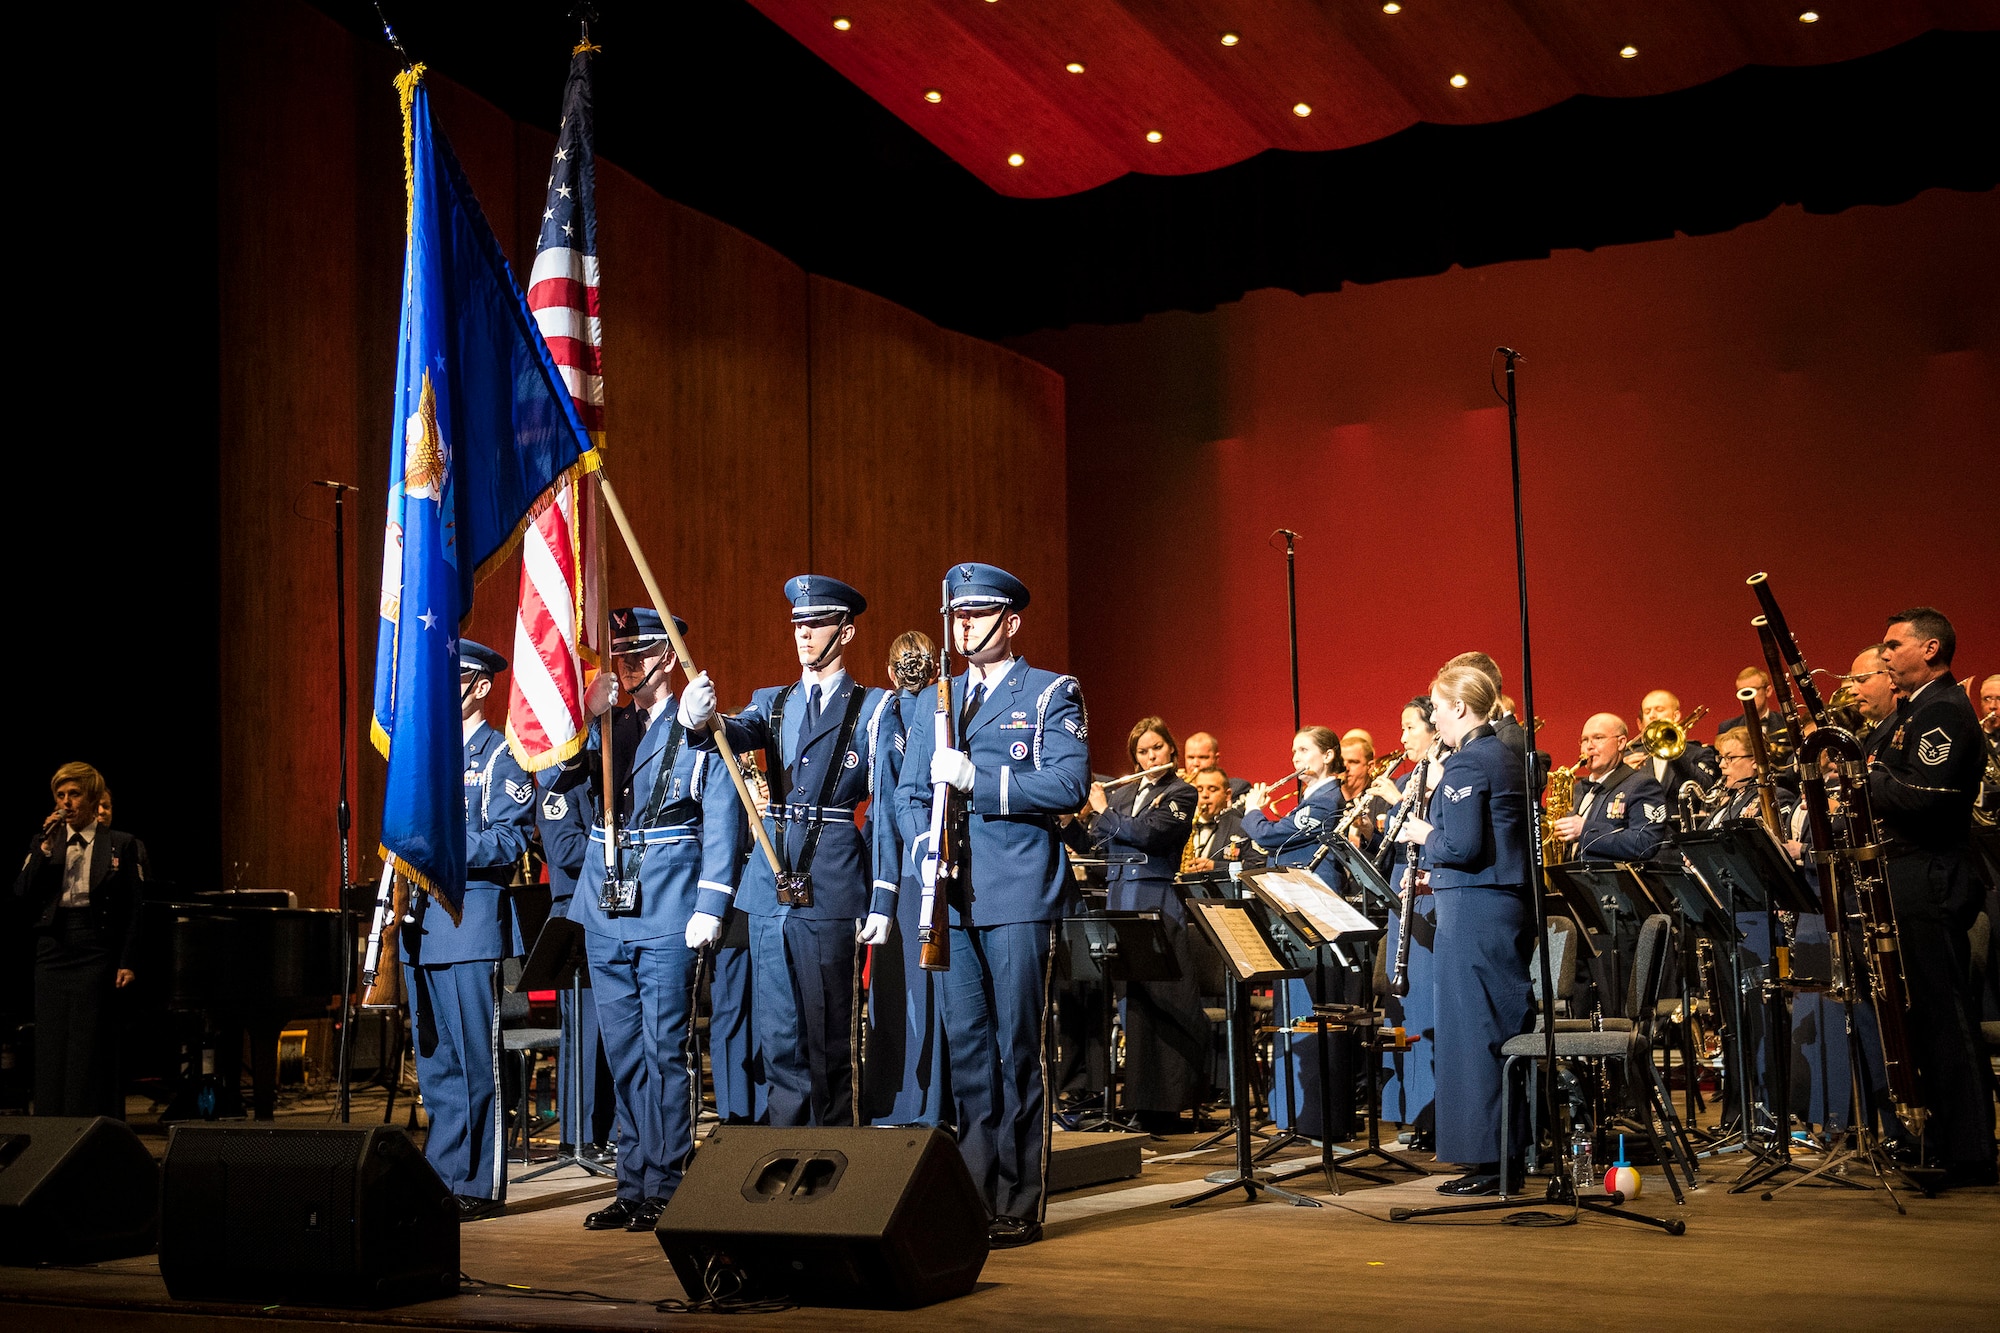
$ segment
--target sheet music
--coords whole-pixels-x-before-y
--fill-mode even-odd
[[[1187,906],[1200,913],[1211,927],[1237,977],[1243,980],[1285,971],[1284,965],[1275,957],[1263,935],[1248,913],[1237,902],[1188,900]]]
[[[1363,936],[1382,933],[1315,875],[1301,866],[1255,872],[1255,884],[1289,910],[1303,917],[1321,937],[1331,941],[1341,941],[1358,935]]]

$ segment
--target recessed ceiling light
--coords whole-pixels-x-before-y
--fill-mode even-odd
[[[1389,15],[1394,15],[1401,12],[1402,6],[1394,0],[1388,0],[1388,3],[1382,4],[1382,12]]]
[[[1146,133],[1145,137],[1147,142],[1157,144],[1163,140],[1163,134],[1157,130],[1151,130]]]
[[[1220,37],[1221,44],[1227,47],[1232,47],[1236,45],[1240,42],[1240,35],[1234,32],[1223,32]]]
[[[1469,81],[1465,75],[1459,73],[1452,76],[1449,81],[1452,87],[1461,89],[1467,86]]]
[[[924,99],[928,102],[934,104],[941,102],[942,98],[941,90],[931,89],[924,92]]]
[[[1820,16],[1816,11],[1808,10],[1799,14],[1798,18],[1800,22],[1809,24],[1817,22]]]
[[[1621,58],[1630,59],[1635,58],[1639,53],[1637,47],[1630,45],[1626,45],[1620,49],[1619,54]]]
[[[852,25],[850,20],[845,17],[835,17],[832,22],[835,29],[844,32],[850,30]]]
[[[1019,167],[1025,164],[1025,157],[1021,154],[1017,152],[1009,155],[1006,162],[1012,167]]]
[[[1308,104],[1302,101],[1295,104],[1292,109],[1294,115],[1302,118],[1309,116],[1312,112],[1312,107]]]
[[[1065,65],[1066,71],[1074,75],[1079,75],[1085,72],[1085,66],[1082,62],[1072,61]]]

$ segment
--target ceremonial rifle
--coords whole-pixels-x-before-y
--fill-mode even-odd
[[[922,861],[920,871],[923,894],[919,926],[920,968],[929,971],[948,971],[950,966],[949,909],[949,886],[959,880],[962,855],[962,797],[948,782],[933,783],[929,853]],[[940,658],[934,726],[934,753],[956,748],[952,710],[949,667],[952,629],[948,579],[941,590],[944,639]]]

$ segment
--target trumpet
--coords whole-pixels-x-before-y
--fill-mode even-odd
[[[1653,758],[1671,761],[1685,753],[1689,740],[1689,730],[1708,712],[1707,705],[1700,705],[1684,721],[1659,718],[1642,725],[1638,736],[1626,749],[1627,754],[1645,753]]]

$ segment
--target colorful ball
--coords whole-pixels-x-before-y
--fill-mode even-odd
[[[1640,1195],[1642,1187],[1641,1177],[1635,1168],[1623,1164],[1608,1169],[1604,1181],[1604,1188],[1607,1193],[1620,1193],[1628,1201],[1637,1199]]]

